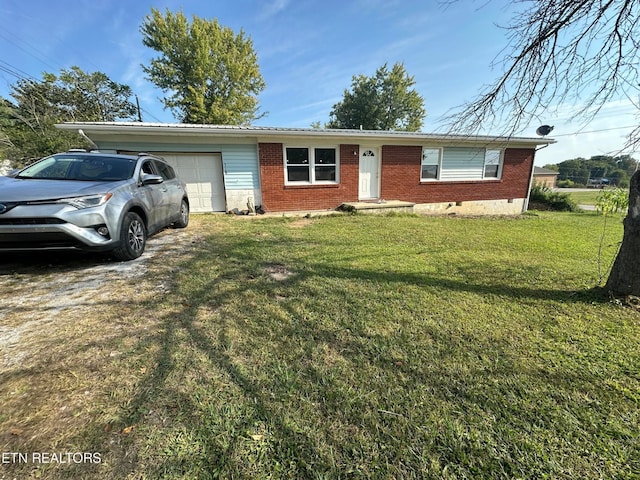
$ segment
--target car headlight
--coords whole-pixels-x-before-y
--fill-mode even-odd
[[[56,203],[62,203],[71,205],[78,209],[83,209],[102,205],[108,201],[114,195],[111,193],[105,193],[107,194],[92,195],[76,197],[65,198],[57,200]]]

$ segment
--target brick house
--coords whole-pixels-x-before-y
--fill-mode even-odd
[[[62,123],[58,128],[69,130],[81,130],[103,151],[126,152],[142,151],[159,154],[173,164],[180,177],[186,182],[193,212],[228,211],[234,208],[245,209],[248,201],[271,212],[332,210],[347,202],[381,202],[395,200],[411,203],[415,212],[490,214],[516,214],[526,210],[536,147],[556,142],[552,139],[541,138],[446,135],[406,132],[229,126],[119,122]]]

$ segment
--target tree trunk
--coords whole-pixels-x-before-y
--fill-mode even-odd
[[[640,297],[640,169],[632,177],[630,183],[628,214],[624,220],[624,231],[622,243],[605,287],[610,293],[616,296],[625,296],[630,295]]]

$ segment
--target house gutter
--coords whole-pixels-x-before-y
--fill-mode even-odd
[[[262,127],[252,126],[229,126],[185,124],[142,123],[138,122],[70,122],[55,125],[58,129],[75,131],[82,130],[90,135],[107,135],[111,134],[165,136],[172,134],[183,136],[232,137],[250,139],[254,141],[271,141],[275,138],[290,137],[300,138],[304,137],[340,140],[353,139],[353,141],[382,141],[395,144],[410,141],[418,143],[429,143],[433,142],[455,144],[493,145],[534,148],[538,146],[555,143],[554,139],[523,137],[482,136],[447,134],[433,134],[418,132],[366,130],[294,128]]]

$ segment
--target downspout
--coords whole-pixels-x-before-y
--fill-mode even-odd
[[[84,133],[82,129],[78,129],[78,133],[91,144],[94,148],[94,149],[99,150],[99,149],[98,145],[94,142]]]
[[[522,213],[527,212],[529,204],[532,185],[533,181],[533,177],[535,168],[535,152],[536,152],[549,146],[549,143],[539,148],[534,149],[534,153],[532,161],[530,177],[528,187],[528,192],[523,206]]]

